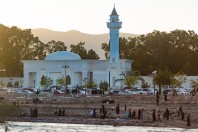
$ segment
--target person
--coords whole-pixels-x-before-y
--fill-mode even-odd
[[[127,108],[127,107],[125,103],[124,111],[126,112]]]
[[[188,114],[187,119],[187,126],[191,126],[190,115],[191,114]]]
[[[158,107],[159,104],[159,92],[157,90],[156,95],[156,101]]]
[[[33,114],[32,108],[30,108],[30,116],[32,119],[32,112]]]
[[[101,112],[102,113],[101,118],[105,119],[106,117],[107,111],[105,109],[104,105],[102,105]]]
[[[116,107],[116,114],[119,115],[120,110],[119,106],[119,102]]]
[[[141,111],[141,119],[143,119],[143,108]]]
[[[182,113],[183,109],[182,108],[182,104],[179,108],[179,114],[177,115],[180,115]]]
[[[157,115],[157,121],[160,121],[161,123],[161,112],[162,111],[158,110]]]
[[[59,109],[58,116],[61,116],[62,111],[63,110]]]
[[[169,108],[166,108],[166,112],[165,113],[167,121],[168,120],[169,120],[170,113],[168,109]]]
[[[56,117],[57,115],[58,117],[59,110],[57,109],[56,108],[54,113]]]
[[[159,104],[159,98],[156,99],[157,107]]]
[[[129,118],[133,118],[132,117],[131,107],[129,105],[128,112],[129,116],[128,114]]]
[[[138,113],[138,118],[140,121],[141,115],[141,110],[139,108]]]
[[[156,116],[155,109],[153,109],[153,111],[152,115],[153,121],[156,121]]]
[[[125,111],[125,119],[127,119],[128,121],[129,117],[129,112],[127,111]]]
[[[65,114],[65,109],[63,107],[62,112],[62,116],[66,115]]]
[[[177,113],[179,117],[179,108],[177,108]]]
[[[92,117],[95,118],[96,118],[96,108],[93,109],[93,113]]]
[[[136,111],[134,110],[132,114],[132,119],[136,119]]]
[[[92,108],[89,112],[89,116],[92,117],[93,117],[93,110]]]
[[[32,112],[32,117],[36,117],[37,119],[38,115],[38,109],[36,107]]]
[[[181,114],[181,120],[184,120],[185,114],[183,111]]]
[[[164,93],[164,101],[167,102],[167,93]]]

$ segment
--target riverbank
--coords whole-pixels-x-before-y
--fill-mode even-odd
[[[6,95],[6,102],[12,104],[12,101],[19,101],[19,107],[23,109],[26,113],[26,117],[12,117],[7,119],[7,121],[28,122],[41,122],[39,123],[45,122],[49,123],[78,124],[106,125],[117,126],[133,126],[156,127],[173,128],[178,127],[176,128],[194,129],[194,128],[198,129],[198,104],[197,106],[198,101],[197,96],[183,95],[179,95],[176,97],[168,96],[168,101],[166,102],[163,101],[163,97],[160,98],[160,105],[156,106],[155,96],[153,95],[105,95],[107,96],[95,95],[88,96],[86,97],[82,96],[78,98],[71,97],[70,95],[66,96],[57,96],[49,98],[48,96],[36,96],[41,99],[43,103],[37,104],[33,104],[32,100],[35,96],[27,97],[12,96]],[[161,122],[156,122],[152,121],[152,111],[153,109],[157,110],[161,110],[163,113],[166,109],[167,107],[174,116],[174,120],[169,119],[169,120],[164,119],[161,115]],[[133,111],[138,111],[139,109],[143,109],[144,113],[143,119],[138,120],[137,118],[133,119],[125,119],[124,113],[125,103],[128,111],[129,105]],[[101,105],[104,105],[107,112],[107,116],[104,120],[100,118],[100,111]],[[177,116],[176,109],[181,106],[182,105],[185,116],[184,120],[181,120],[181,116]],[[38,110],[38,118],[30,118],[29,116],[31,107],[32,109],[37,108]],[[96,108],[96,118],[92,118],[87,115],[87,110]],[[64,108],[65,112],[64,116],[55,116],[55,110]],[[120,109],[119,120],[115,110],[118,101],[120,105]],[[187,126],[187,114],[191,114],[191,126]],[[111,99],[115,101],[115,103],[104,103],[103,100],[105,99]]]

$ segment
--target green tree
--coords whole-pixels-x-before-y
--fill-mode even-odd
[[[100,44],[102,45],[101,48],[102,49],[104,50],[106,59],[109,59],[110,55],[109,53],[110,51],[110,44],[104,43]]]
[[[100,59],[98,55],[99,54],[95,54],[97,53],[92,49],[90,49],[87,54],[87,59],[96,59],[96,60]]]
[[[43,75],[41,78],[40,84],[42,84],[40,85],[46,89],[51,85],[53,84],[53,79],[49,77]]]
[[[136,83],[137,85],[138,79],[137,81],[137,77],[133,76],[127,76],[124,80],[124,84],[128,86],[126,87],[132,87],[133,88]]]
[[[57,41],[57,42],[54,40],[48,42],[46,47],[47,51],[47,53],[52,53],[58,51],[66,51],[67,49],[67,48],[64,43],[65,42]]]
[[[13,86],[12,82],[8,82],[7,87],[13,87]]]
[[[151,86],[147,83],[149,82],[142,82],[142,83],[141,87],[144,88],[149,88]]]
[[[90,49],[87,53],[87,51],[84,46],[85,44],[85,42],[81,42],[76,45],[72,44],[71,46],[70,44],[71,52],[73,52],[77,54],[83,59],[99,59],[98,53],[97,55],[96,52],[92,49]]]
[[[173,80],[173,76],[170,72],[164,71],[160,71],[156,73],[158,74],[153,78],[153,82],[159,86],[159,94],[161,94],[161,88],[166,86],[170,86],[171,85]]]
[[[65,78],[63,77],[59,78],[56,80],[56,82],[57,84],[61,86],[65,86]]]
[[[14,26],[14,27],[9,28],[2,25],[0,25],[0,64],[4,66],[6,70],[5,75],[8,76],[22,76],[23,67],[21,61],[19,60],[27,60],[34,59],[34,45],[36,45],[36,40],[32,33],[30,29],[27,29],[23,30],[19,28]]]
[[[93,88],[97,87],[97,84],[93,81],[88,81],[86,85],[87,88]]]
[[[17,81],[14,83],[14,87],[18,87],[19,85],[19,81]]]
[[[85,44],[85,42],[81,42],[76,45],[72,44],[73,45],[70,45],[71,50],[70,51],[75,53],[79,55],[82,59],[86,59],[87,57],[87,52],[84,46]]]
[[[48,54],[47,47],[48,47],[47,44],[44,43],[40,41],[38,37],[36,37],[35,40],[35,42],[33,50],[34,59],[37,60],[44,60],[46,56],[47,52]]]
[[[192,88],[196,88],[197,90],[198,86],[198,79],[196,80],[190,80],[191,86]]]
[[[104,91],[108,90],[108,82],[106,81],[101,81],[99,85],[99,87],[103,92],[104,94]]]
[[[186,78],[186,76],[187,75],[178,73],[174,75],[172,85],[175,87],[179,87],[180,88],[181,87],[184,82],[185,84]]]

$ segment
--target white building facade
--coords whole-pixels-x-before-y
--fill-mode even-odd
[[[123,59],[119,59],[119,30],[123,23],[119,21],[119,17],[114,7],[112,12],[110,16],[110,22],[107,22],[107,26],[110,30],[110,60],[91,60],[83,59],[78,55],[74,53],[67,51],[61,51],[55,52],[46,56],[45,60],[22,60],[24,67],[24,87],[41,87],[40,83],[42,75],[49,77],[53,79],[53,85],[56,85],[56,80],[59,78],[65,77],[65,75],[70,79],[70,83],[68,85],[69,88],[73,88],[77,86],[81,86],[85,85],[88,81],[94,81],[97,85],[102,81],[108,82],[110,88],[119,88],[123,86],[122,82],[116,80],[122,80],[126,74],[131,70],[132,64],[132,60]],[[63,69],[64,66],[70,67],[67,69]]]

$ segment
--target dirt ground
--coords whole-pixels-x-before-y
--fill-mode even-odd
[[[116,126],[141,126],[164,127],[174,127],[185,128],[189,129],[198,128],[198,95],[193,96],[187,95],[180,95],[176,96],[168,95],[168,101],[166,102],[164,101],[164,97],[162,94],[160,97],[160,102],[158,107],[156,104],[156,100],[155,95],[95,95],[83,96],[75,97],[71,95],[57,96],[49,97],[49,95],[43,95],[23,96],[17,95],[13,93],[6,94],[4,91],[0,91],[0,97],[5,97],[5,103],[15,104],[13,102],[19,103],[19,106],[15,107],[21,107],[25,112],[25,117],[20,117],[10,118],[7,120],[18,121],[46,122],[62,123],[83,124],[113,125]],[[136,110],[136,116],[139,109],[143,110],[143,119],[126,119],[125,112],[125,104],[127,112],[130,106],[132,111]],[[162,113],[161,116],[161,121],[156,121],[156,122],[152,120],[152,112],[154,108],[157,112],[159,109]],[[101,105],[105,105],[104,106],[107,112],[107,116],[104,120],[99,117],[101,116],[100,111]],[[30,118],[30,108],[34,109],[37,108],[38,110],[38,118]],[[163,114],[168,107],[171,114],[171,118],[169,120],[163,119]],[[177,110],[181,105],[185,114],[184,119],[185,120],[181,120],[181,116],[178,116]],[[87,115],[87,111],[96,108],[96,118],[93,118]],[[57,109],[64,109],[65,111],[64,116],[58,116],[54,114]],[[38,97],[43,103],[33,103],[33,98]],[[114,100],[114,103],[103,103],[104,99],[109,99]],[[190,114],[190,118],[191,126],[187,126],[187,115]],[[116,113],[116,107],[119,102],[120,112],[118,116]]]

